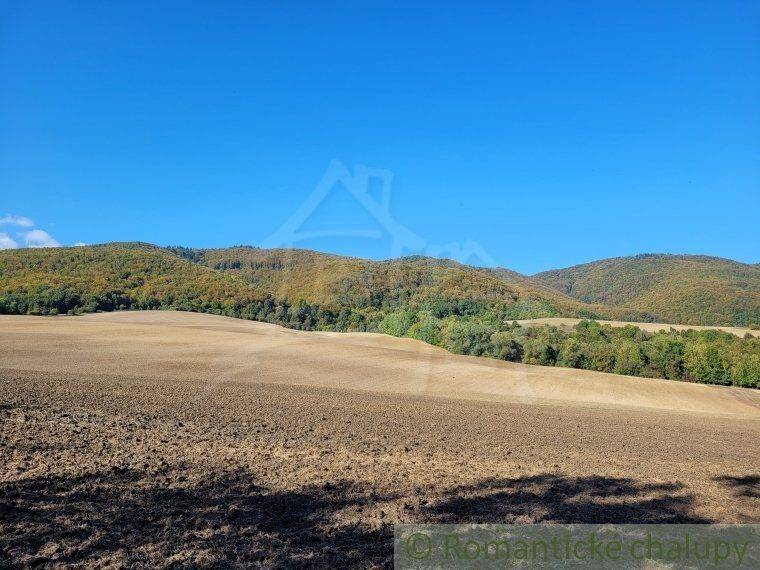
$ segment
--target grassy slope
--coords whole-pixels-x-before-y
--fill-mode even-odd
[[[700,325],[723,325],[746,326],[760,323],[760,266],[744,264],[725,259],[703,256],[667,255],[642,255],[631,257],[613,258],[567,268],[539,273],[533,279],[584,302],[599,303],[649,312],[667,322]]]

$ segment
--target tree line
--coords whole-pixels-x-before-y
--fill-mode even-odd
[[[635,376],[755,388],[760,387],[760,340],[748,334],[743,338],[717,330],[695,330],[677,331],[672,329],[655,333],[648,333],[632,325],[614,327],[587,320],[582,321],[570,330],[549,326],[521,326],[515,322],[502,326],[473,319],[437,319],[428,314],[416,315],[394,313],[383,320],[380,326],[381,331],[399,336],[410,336],[442,347],[454,353],[497,358],[513,362],[584,369]]]
[[[133,291],[118,289],[85,293],[69,287],[42,284],[25,291],[0,293],[0,314],[73,315],[85,312],[162,309],[201,312],[273,323],[301,330],[356,331],[381,332],[396,336],[407,336],[444,348],[454,353],[490,357],[514,362],[585,369],[637,376],[756,388],[760,387],[760,339],[749,336],[742,338],[716,330],[645,332],[635,326],[613,327],[587,319],[570,330],[550,326],[522,326],[511,320],[525,310],[537,310],[534,306],[515,307],[515,303],[484,303],[469,298],[451,299],[431,296],[414,307],[387,309],[380,303],[358,306],[326,307],[304,301],[293,303],[266,295],[262,299],[219,297],[196,294],[191,290]]]

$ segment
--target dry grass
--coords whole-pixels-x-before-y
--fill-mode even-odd
[[[755,391],[655,381],[576,371],[530,367],[456,356],[412,341],[378,335],[302,333],[262,324],[180,313],[124,313],[71,318],[0,318],[0,563],[156,564],[389,565],[393,522],[501,521],[506,522],[760,522],[757,459],[760,449],[760,414]]]
[[[749,334],[753,336],[760,337],[760,330],[755,330],[745,327],[683,325],[675,324],[616,321],[598,320],[599,323],[606,324],[616,327],[623,327],[627,325],[632,325],[637,327],[644,331],[655,333],[661,331],[668,331],[672,328],[679,331],[688,330],[720,330],[741,337]],[[519,320],[518,323],[524,326],[537,325],[551,325],[559,327],[571,328],[581,322],[581,319],[573,318],[550,317],[546,318]]]

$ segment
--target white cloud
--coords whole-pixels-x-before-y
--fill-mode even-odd
[[[16,233],[17,238],[14,239],[7,233],[0,232],[0,249],[15,249],[20,247],[16,239],[23,239],[25,247],[37,248],[54,247],[59,247],[62,245],[47,232],[41,229],[30,229],[35,227],[34,221],[27,217],[13,214],[6,214],[0,218],[0,225],[7,225],[18,226],[22,228],[31,228],[26,231],[20,231]]]
[[[18,243],[14,240],[6,233],[0,233],[0,250],[7,249],[14,249],[18,248]]]
[[[29,218],[22,216],[8,214],[0,218],[0,225],[6,224],[7,225],[14,225],[24,227],[32,227],[36,224]]]
[[[39,229],[35,229],[21,234],[24,238],[27,247],[37,248],[48,247],[60,247],[61,244],[45,231]]]
[[[82,242],[77,242],[73,245],[76,247],[82,247],[87,245],[86,243]]]

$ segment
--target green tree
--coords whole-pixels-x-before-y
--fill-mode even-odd
[[[645,360],[639,345],[635,341],[623,340],[617,347],[615,353],[615,360],[614,373],[635,376],[642,374],[645,364]]]
[[[524,350],[515,333],[511,331],[496,331],[491,336],[491,353],[494,357],[505,360],[515,362],[521,362],[524,354]]]
[[[544,338],[534,338],[526,341],[524,347],[524,363],[548,366],[554,366],[557,362],[558,351],[556,345],[552,344]]]
[[[685,368],[688,375],[698,381],[710,384],[714,384],[727,385],[731,384],[731,380],[728,368],[717,345],[702,341],[688,344],[685,355]]]
[[[647,362],[648,375],[659,378],[672,379],[682,379],[684,376],[684,361],[685,343],[680,337],[670,333],[658,334],[643,344],[642,349],[644,352]]]
[[[399,311],[390,313],[383,318],[379,325],[379,330],[384,333],[398,337],[405,336],[407,332],[414,322],[415,318],[413,313],[405,311]]]
[[[562,343],[557,361],[558,366],[582,369],[587,369],[592,367],[593,363],[592,357],[589,350],[589,344],[575,337],[570,337]]]
[[[452,352],[459,354],[466,354],[480,356],[487,353],[490,347],[490,338],[494,331],[491,327],[476,322],[457,320],[453,320],[447,324],[443,331],[442,338],[443,346]]]
[[[420,313],[418,316],[418,321],[413,324],[409,329],[407,333],[410,337],[435,345],[439,345],[441,341],[440,326],[440,321],[428,313]]]
[[[760,387],[760,354],[742,354],[737,356],[733,364],[731,374],[733,385],[751,388],[756,388]]]
[[[613,372],[615,368],[616,358],[615,349],[612,343],[606,341],[590,342],[588,348],[592,363],[590,369],[603,372]]]

